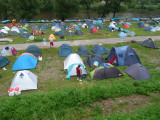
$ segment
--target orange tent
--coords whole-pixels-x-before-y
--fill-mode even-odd
[[[52,39],[50,38],[56,39],[56,37],[52,34],[51,34],[48,39]]]

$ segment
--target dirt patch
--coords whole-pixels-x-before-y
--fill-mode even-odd
[[[155,70],[160,70],[160,66],[159,66],[155,68],[157,69]]]
[[[142,95],[132,95],[134,96],[122,97],[116,98],[115,100],[111,99],[111,98],[107,100],[104,100],[100,102],[96,102],[93,104],[94,108],[97,104],[103,109],[102,113],[107,115],[111,114],[124,112],[127,113],[132,113],[130,112],[134,111],[139,108],[145,108],[147,104],[151,102],[150,97]]]

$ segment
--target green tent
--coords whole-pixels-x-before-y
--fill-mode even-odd
[[[0,56],[0,68],[1,68],[9,64],[10,63],[6,57],[2,56]]]
[[[26,52],[29,53],[33,54],[35,56],[42,56],[42,55],[41,51],[39,47],[35,45],[31,45],[27,47]]]
[[[157,49],[158,47],[158,46],[155,40],[151,38],[147,38],[149,39],[143,41],[143,42],[140,43],[140,45],[150,48]]]

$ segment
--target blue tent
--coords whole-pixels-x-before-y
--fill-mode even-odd
[[[79,25],[75,26],[75,31],[78,30],[79,30],[81,29],[77,26]]]
[[[138,25],[139,28],[144,28],[145,23],[143,22],[139,22]]]
[[[52,23],[53,27],[54,26],[57,24],[54,20]]]
[[[106,30],[111,31],[113,31],[111,30],[116,28],[110,27]]]
[[[150,31],[154,28],[152,26],[148,26],[143,28],[145,29],[143,30]]]
[[[90,54],[86,47],[85,46],[81,46],[78,50],[79,55],[82,56],[86,56],[90,55]]]
[[[46,31],[48,29],[44,26],[43,26],[39,29],[42,31]]]
[[[106,59],[110,62],[111,61],[113,61],[112,65],[113,64],[119,66],[128,66],[136,63],[140,63],[141,65],[141,63],[138,56],[134,50],[134,49],[129,46],[121,46],[123,47],[119,47],[115,48],[117,47],[112,47],[110,52]]]
[[[17,70],[33,69],[35,69],[35,68],[37,64],[38,60],[35,56],[30,53],[25,53],[21,54],[17,60],[15,62],[12,68],[12,71]]]
[[[130,20],[135,21],[140,21],[140,19],[138,18],[133,18]]]
[[[119,35],[121,37],[127,37],[127,34],[123,33],[125,32],[120,32]]]
[[[131,23],[127,22],[124,24],[128,24],[129,26],[133,25]]]
[[[90,25],[89,28],[89,30],[92,30],[95,26],[94,25]]]
[[[55,26],[58,28],[59,28],[59,26],[56,22]]]
[[[9,64],[11,63],[7,60],[9,59],[3,56],[0,56],[0,68],[1,68]]]
[[[65,35],[65,32],[61,30],[57,32],[55,32],[55,35]]]
[[[69,55],[73,53],[73,51],[71,47],[67,44],[62,44],[59,48],[59,56],[62,57],[67,57]]]
[[[76,25],[81,26],[82,26],[82,23],[80,22]]]
[[[22,34],[27,31],[24,29],[23,28],[20,32],[20,34]]]
[[[101,44],[97,44],[92,48],[91,52],[92,51],[96,54],[106,54],[110,51]]]
[[[22,38],[28,38],[32,35],[28,32],[25,32],[22,34]]]

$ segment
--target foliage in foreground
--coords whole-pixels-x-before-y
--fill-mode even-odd
[[[9,97],[0,99],[0,114],[1,112],[0,118],[1,120],[8,119],[36,119],[53,119],[56,115],[56,118],[60,119],[64,119],[68,109],[73,108],[84,107],[82,106],[87,105],[89,106],[92,102],[99,101],[104,99],[113,98],[121,96],[126,96],[134,94],[137,94],[150,95],[150,92],[160,92],[160,84],[159,80],[156,80],[152,81],[136,81],[132,83],[124,84],[116,85],[118,84],[113,84],[113,85],[109,87],[103,86],[94,86],[91,88],[76,89],[72,88],[67,88],[55,92],[51,92],[44,94],[45,93],[30,95],[16,96],[8,98]],[[111,116],[108,118],[113,118],[116,116]],[[123,114],[121,117],[123,118]],[[138,114],[137,117],[138,119]]]

